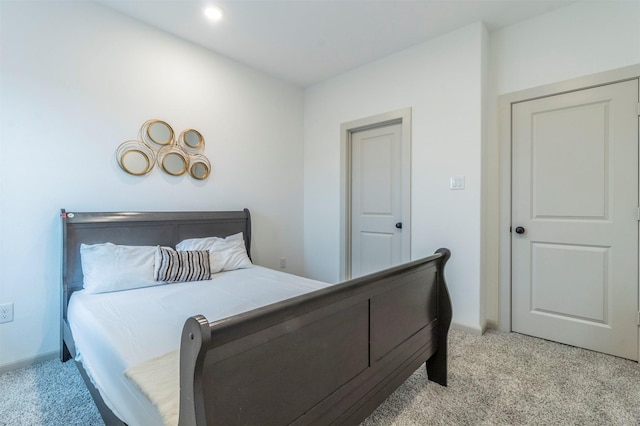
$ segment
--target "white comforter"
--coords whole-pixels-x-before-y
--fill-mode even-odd
[[[163,423],[159,410],[124,374],[125,370],[179,349],[181,331],[187,318],[202,313],[210,322],[329,286],[329,284],[255,266],[250,268],[216,274],[212,280],[196,282],[171,284],[103,294],[85,294],[81,291],[74,293],[68,306],[68,318],[75,342],[78,360],[82,362],[108,407],[122,420],[131,426],[142,425],[159,425]]]

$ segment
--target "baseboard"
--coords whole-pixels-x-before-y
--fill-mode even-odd
[[[45,353],[32,358],[27,358],[17,361],[5,364],[0,365],[0,374],[11,371],[23,368],[59,357],[59,350],[56,351]]]
[[[486,327],[486,329],[499,330],[499,326],[497,321],[489,320],[487,320]]]
[[[454,322],[452,322],[451,327],[460,330],[473,334],[478,335],[483,335],[486,330],[484,328],[462,324]]]

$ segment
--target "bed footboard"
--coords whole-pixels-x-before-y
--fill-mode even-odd
[[[440,249],[432,256],[223,320],[210,323],[202,316],[189,317],[183,329],[180,353],[180,425],[239,424],[263,424],[358,423],[366,417],[422,364],[426,363],[429,379],[443,385],[447,384],[447,336],[451,320],[451,305],[444,277],[444,267],[451,254],[448,249]]]

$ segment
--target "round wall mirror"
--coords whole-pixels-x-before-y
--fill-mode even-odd
[[[173,130],[169,124],[163,121],[159,120],[153,120],[147,125],[146,133],[149,139],[154,143],[160,145],[167,145],[173,142],[174,134]]]
[[[209,161],[206,156],[199,154],[190,156],[190,163],[189,172],[193,178],[200,180],[206,179],[209,175],[211,171],[211,165]]]
[[[153,169],[155,158],[155,154],[144,144],[138,141],[127,141],[120,145],[116,153],[116,159],[121,169],[130,174],[138,176],[146,174]]]
[[[199,162],[197,162],[191,166],[190,173],[194,178],[199,180],[203,180],[207,178],[210,172],[209,168],[206,164]]]
[[[189,129],[183,133],[183,137],[184,143],[188,148],[195,149],[199,148],[204,142],[202,135],[197,131],[193,129]]]
[[[177,176],[181,175],[186,172],[187,166],[187,162],[184,156],[177,152],[169,152],[162,157],[161,164],[162,168],[168,173],[172,175]]]
[[[133,175],[143,175],[150,170],[151,163],[150,159],[146,154],[139,150],[131,150],[124,153],[121,159],[121,165],[124,170],[129,173]]]

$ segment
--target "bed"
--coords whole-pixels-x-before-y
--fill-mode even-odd
[[[86,249],[109,243],[125,246],[174,247],[184,241],[200,241],[212,237],[227,240],[240,238],[248,259],[251,255],[251,222],[249,210],[221,212],[139,212],[111,213],[62,211],[62,361],[74,359],[106,424],[228,425],[235,424],[356,424],[364,419],[421,365],[425,363],[429,380],[447,386],[447,335],[451,320],[451,305],[443,273],[451,252],[442,248],[432,256],[334,285],[298,277],[250,264],[209,275],[209,279],[90,294],[83,287],[92,270],[82,271],[81,247],[86,257]]]

